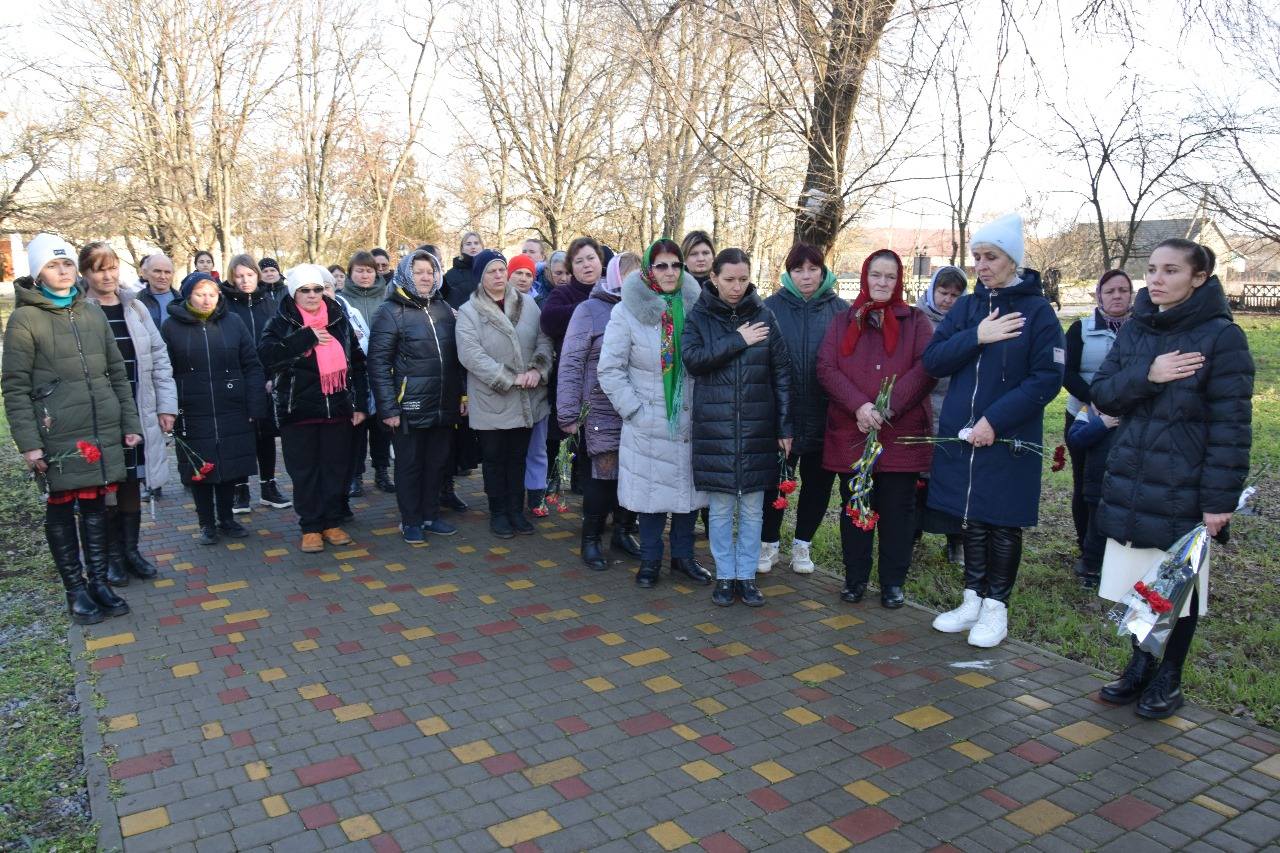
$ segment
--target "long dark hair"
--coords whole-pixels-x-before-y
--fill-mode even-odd
[[[715,256],[712,266],[712,271],[715,275],[719,276],[724,266],[731,264],[745,264],[750,268],[751,263],[749,254],[740,248],[733,247],[722,250]]]

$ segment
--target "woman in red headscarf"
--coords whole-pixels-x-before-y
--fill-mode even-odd
[[[840,474],[840,490],[846,505],[851,497],[851,466],[862,454],[869,431],[875,429],[884,448],[874,467],[871,507],[880,519],[871,531],[856,527],[847,513],[841,512],[840,527],[845,576],[841,599],[856,603],[864,597],[870,573],[874,537],[879,531],[879,570],[881,605],[889,609],[903,606],[903,586],[910,563],[915,528],[915,488],[920,473],[930,468],[932,448],[927,444],[898,444],[897,437],[932,435],[929,393],[937,381],[925,374],[921,358],[934,332],[928,318],[903,300],[903,262],[892,250],[878,250],[867,257],[862,266],[860,294],[851,307],[833,317],[818,355],[817,376],[830,397],[823,454],[823,467]],[[886,417],[878,412],[874,403],[886,378],[894,379]]]

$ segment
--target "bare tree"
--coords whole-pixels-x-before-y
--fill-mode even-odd
[[[69,116],[55,116],[36,123],[0,112],[0,227],[13,228],[48,217],[47,203],[42,202],[39,195],[28,192],[44,171],[54,164],[56,158],[78,134],[79,120]]]

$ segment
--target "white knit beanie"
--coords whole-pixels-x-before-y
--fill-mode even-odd
[[[294,297],[300,287],[311,285],[330,285],[334,283],[333,275],[321,265],[308,263],[303,263],[289,269],[285,278],[285,284],[290,296]]]
[[[1019,213],[1014,212],[996,219],[977,229],[970,237],[969,246],[971,251],[977,246],[983,244],[994,245],[1008,255],[1014,262],[1017,267],[1022,267],[1024,259],[1023,221]]]
[[[39,274],[47,263],[56,259],[66,259],[76,264],[77,256],[74,248],[66,241],[60,237],[49,233],[41,233],[32,239],[26,249],[29,268],[29,273],[33,279],[38,279]]]

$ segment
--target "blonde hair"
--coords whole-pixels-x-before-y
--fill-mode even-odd
[[[229,262],[226,276],[229,283],[234,283],[235,270],[239,267],[251,268],[255,275],[261,281],[261,272],[257,262],[249,253],[242,253],[234,256]]]
[[[618,268],[619,276],[624,279],[632,272],[641,268],[642,261],[639,255],[635,252],[627,251],[618,255]]]

